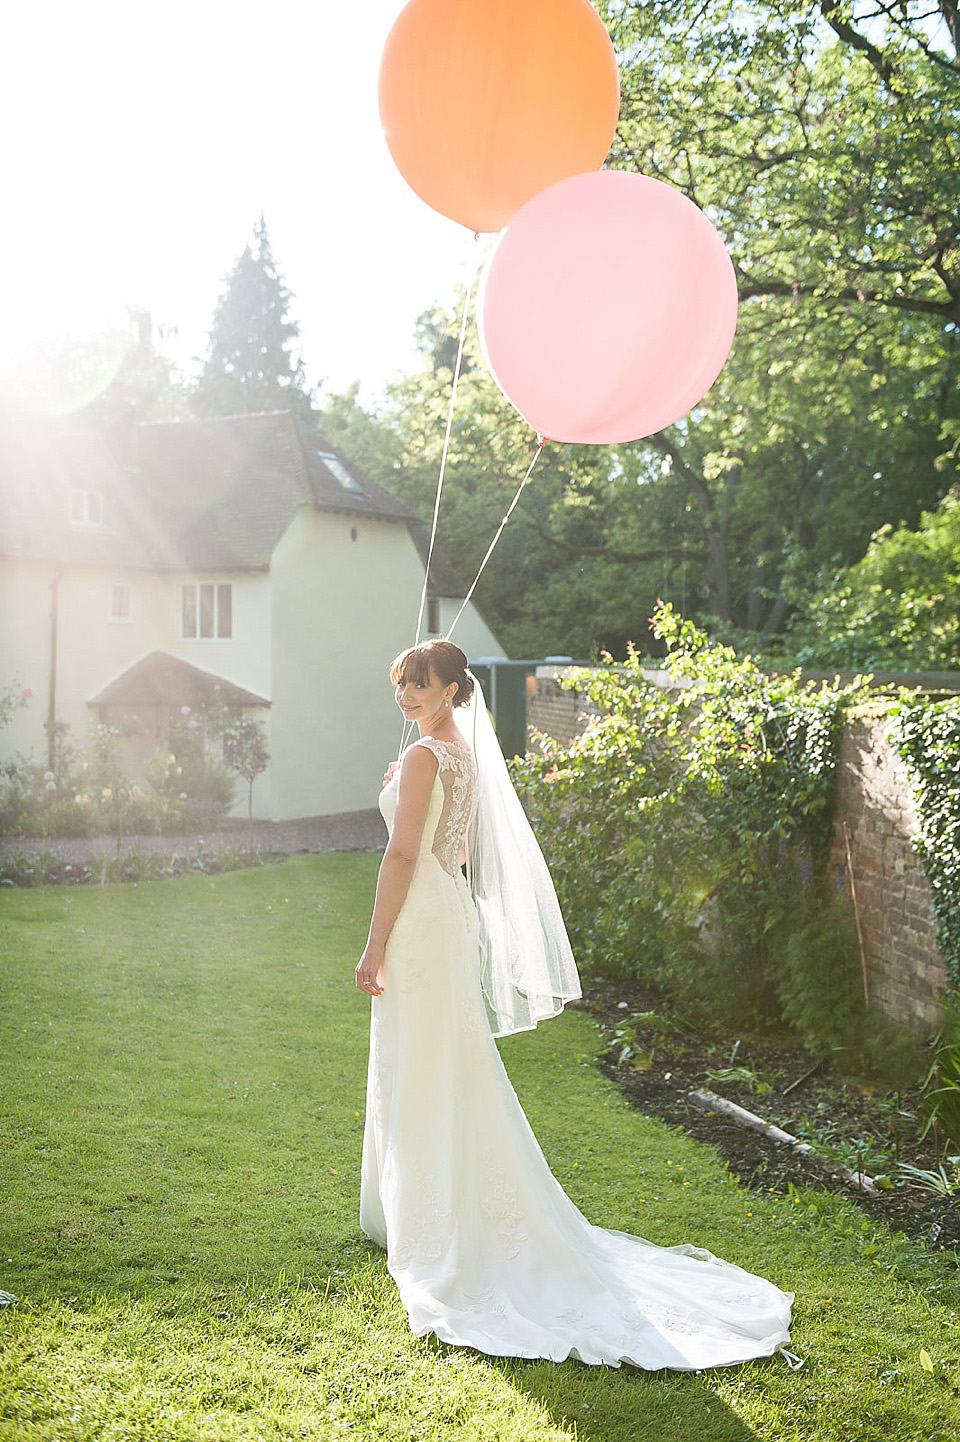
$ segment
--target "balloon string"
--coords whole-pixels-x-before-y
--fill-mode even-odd
[[[458,385],[461,373],[467,323],[474,282],[479,270],[479,264],[471,276],[465,292],[456,358],[434,505],[432,521],[417,620],[415,644],[420,643],[429,582],[430,570],[435,547],[440,505],[448,456]],[[413,726],[412,722],[403,721],[397,760],[401,756]]]
[[[456,360],[455,365],[433,513],[432,523],[419,606],[415,640],[416,645],[421,641],[423,619],[428,589],[430,570],[435,544],[441,498],[443,488],[458,386],[461,371],[468,314],[473,285],[476,275],[476,270],[470,280],[465,293]]]
[[[545,442],[543,437],[538,437],[537,447],[532,460],[494,536],[481,563],[478,571],[457,613],[446,634],[445,639],[449,640],[464,611],[471,600],[480,578],[509,520],[519,501],[523,491],[543,450]]]

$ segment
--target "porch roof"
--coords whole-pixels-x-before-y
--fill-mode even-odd
[[[162,651],[155,651],[142,658],[88,701],[88,706],[182,706],[199,707],[216,701],[227,707],[270,707],[269,700],[216,675]]]

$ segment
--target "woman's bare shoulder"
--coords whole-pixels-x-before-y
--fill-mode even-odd
[[[439,763],[436,754],[427,746],[414,743],[405,753],[401,762],[400,773],[401,783],[411,783],[415,786],[430,784],[437,775]]]

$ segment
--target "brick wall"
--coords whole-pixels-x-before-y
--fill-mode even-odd
[[[565,746],[569,746],[575,737],[582,733],[589,715],[596,715],[598,710],[575,691],[562,690],[555,677],[564,674],[566,667],[539,666],[535,677],[529,678],[527,686],[527,731],[540,732],[559,741]],[[536,747],[536,735],[531,738],[531,746]]]
[[[834,840],[831,855],[831,874],[837,888],[851,889],[845,844],[849,841],[872,1006],[894,1021],[925,1033],[939,1024],[938,995],[946,981],[938,945],[929,884],[911,842],[916,820],[906,775],[897,752],[886,737],[887,722],[882,714],[864,714],[852,718],[844,734],[839,755]],[[556,679],[566,668],[541,666],[528,692],[528,724],[568,745],[581,732],[594,709],[575,692],[561,691]]]
[[[536,675],[528,680],[527,699],[527,715],[528,733],[539,731],[560,741],[567,747],[583,731],[590,717],[598,715],[599,709],[577,691],[562,690],[556,678],[566,675],[575,668],[559,665],[537,666]],[[643,672],[652,683],[667,687],[670,682],[669,672],[651,669]],[[535,735],[530,742],[535,747]]]
[[[905,771],[895,747],[886,739],[887,719],[881,714],[863,714],[850,719],[841,744],[837,777],[837,801],[831,862],[837,887],[851,888],[845,841],[849,836],[853,884],[859,909],[872,1005],[896,1021],[922,1031],[932,1030],[939,1022],[938,994],[945,984],[943,961],[936,942],[936,927],[929,884],[910,840],[917,824]]]

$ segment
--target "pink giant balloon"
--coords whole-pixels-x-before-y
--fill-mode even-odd
[[[702,212],[680,192],[652,178],[624,172],[603,171],[577,175],[557,182],[526,203],[511,220],[488,262],[477,304],[481,337],[490,368],[502,391],[541,436],[558,441],[597,443],[627,442],[653,433],[676,421],[701,399],[721,371],[736,329],[737,290],[733,267],[717,231]]]

